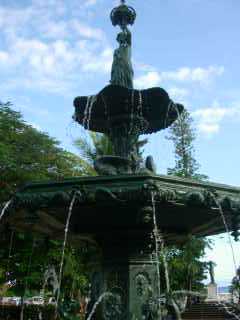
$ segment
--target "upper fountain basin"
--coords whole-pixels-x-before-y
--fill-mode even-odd
[[[108,85],[101,91],[97,95],[89,97],[85,96],[75,98],[74,102],[75,110],[74,119],[86,129],[107,134],[114,125],[124,124],[130,126],[137,123],[139,124],[139,134],[147,134],[159,131],[168,127],[176,120],[184,108],[181,104],[175,104],[164,89],[160,88],[152,88],[145,90],[135,90],[115,85]]]

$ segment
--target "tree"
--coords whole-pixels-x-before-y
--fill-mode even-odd
[[[98,157],[105,156],[115,155],[114,149],[112,144],[108,136],[104,134],[92,132],[90,132],[88,137],[82,137],[75,140],[74,144],[78,149],[80,152],[81,157],[91,166],[93,167],[94,163],[94,162]],[[141,164],[142,160],[143,151],[141,150],[147,142],[147,140],[148,139],[138,140],[137,144],[138,156]]]
[[[169,268],[169,272],[171,276],[170,280],[171,282],[171,288],[173,291],[178,290],[197,291],[201,291],[204,287],[202,282],[206,277],[206,273],[208,269],[208,264],[202,260],[205,254],[205,249],[211,245],[208,239],[202,238],[197,238],[193,236],[189,236],[186,242],[181,246],[175,246],[168,248],[167,255],[168,264]]]
[[[76,139],[74,143],[74,144],[78,149],[80,152],[80,154],[83,158],[86,162],[87,161],[92,167],[94,162],[97,158],[98,157],[106,155],[113,155],[114,153],[113,147],[108,137],[104,134],[92,132],[90,132],[89,135],[89,139],[84,137]]]
[[[200,165],[195,158],[195,152],[193,143],[196,137],[196,133],[192,126],[193,124],[193,120],[188,111],[184,110],[182,114],[180,115],[178,119],[170,128],[170,133],[167,139],[172,141],[174,145],[175,153],[175,168],[168,168],[168,174],[182,177],[200,180],[206,180],[207,176],[198,173]]]
[[[0,169],[1,173],[0,180],[0,202],[8,199],[11,193],[15,192],[16,187],[28,181],[53,179],[56,180],[63,179],[64,177],[79,176],[86,174],[93,174],[90,166],[82,159],[75,155],[62,149],[59,142],[55,139],[50,137],[47,133],[40,132],[24,121],[21,114],[13,110],[10,103],[0,103]]]
[[[171,282],[172,290],[201,291],[204,287],[202,281],[206,278],[205,274],[208,269],[207,263],[202,260],[204,256],[205,249],[210,246],[210,241],[205,238],[197,238],[190,235],[186,242],[181,246],[176,246],[167,249],[167,257],[171,278]],[[185,178],[200,180],[206,180],[208,176],[198,173],[200,166],[195,157],[194,140],[195,142],[196,134],[193,125],[193,120],[188,111],[184,110],[175,123],[170,128],[170,133],[167,139],[173,142],[174,146],[175,164],[175,168],[168,168],[168,174]]]
[[[231,291],[235,303],[237,302],[239,305],[240,301],[240,266],[239,266],[236,271],[236,274],[232,280],[230,288],[230,293]]]
[[[58,278],[62,253],[62,241],[58,240],[52,240],[27,233],[23,233],[15,231],[13,237],[11,231],[1,234],[0,263],[0,296],[2,290],[5,289],[4,293],[10,295],[16,295],[27,296],[38,295],[43,288],[45,271],[51,266],[55,268]],[[76,298],[85,291],[88,284],[88,276],[91,269],[88,264],[93,264],[89,256],[90,254],[94,260],[97,256],[96,249],[90,246],[74,247],[69,244],[66,245],[65,252],[62,285],[61,286],[61,297],[67,295]],[[6,285],[10,283],[14,283],[13,288]],[[10,240],[11,236],[13,241]]]
[[[62,149],[59,142],[55,139],[50,137],[47,133],[40,132],[24,121],[21,113],[14,111],[10,103],[0,104],[0,203],[8,200],[12,193],[14,193],[17,187],[27,182],[37,180],[59,180],[65,177],[79,176],[88,174],[92,174],[93,170],[84,160],[73,154]],[[0,287],[6,288],[6,283],[11,280],[16,281],[16,286],[10,289],[16,295],[19,291],[22,295],[26,288],[31,291],[34,290],[40,291],[42,285],[43,275],[46,267],[46,263],[53,263],[59,270],[59,264],[62,247],[62,241],[51,241],[48,250],[43,240],[34,239],[33,235],[15,232],[13,240],[14,245],[12,247],[11,234],[11,230],[6,230],[7,226],[0,225],[0,240],[1,244],[0,253]],[[84,274],[80,272],[81,261],[81,255],[72,254],[72,249],[69,247],[66,251],[66,259],[70,257],[74,263],[68,265],[68,274],[67,278],[70,279],[69,273],[72,269],[72,275],[79,273],[79,277],[74,279],[75,283],[74,287],[79,287],[85,281]],[[78,267],[78,273],[74,268]]]

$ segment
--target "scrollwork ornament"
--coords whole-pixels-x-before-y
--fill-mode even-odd
[[[107,297],[104,302],[103,309],[103,316],[105,320],[110,320],[114,319],[119,320],[124,320],[126,317],[124,304],[123,299],[124,293],[123,289],[119,287],[114,287],[111,291],[112,294]]]
[[[135,284],[137,296],[140,298],[149,298],[150,294],[151,296],[152,290],[151,285],[151,281],[147,273],[146,273],[141,272],[137,274],[135,278]]]

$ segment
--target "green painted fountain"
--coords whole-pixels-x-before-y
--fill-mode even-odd
[[[213,235],[226,231],[222,218],[223,213],[228,227],[236,240],[238,236],[240,207],[240,189],[224,185],[201,182],[156,174],[152,158],[148,157],[145,166],[141,161],[137,143],[140,135],[157,132],[170,126],[184,110],[183,106],[172,101],[165,90],[161,88],[152,88],[145,90],[134,90],[133,85],[133,70],[131,62],[131,33],[128,26],[134,23],[136,16],[135,10],[123,2],[110,13],[113,26],[119,26],[121,30],[117,37],[119,46],[114,53],[110,83],[96,95],[77,97],[74,101],[75,110],[74,119],[87,130],[103,133],[109,137],[114,149],[114,155],[101,157],[96,160],[94,166],[99,175],[95,177],[83,177],[66,179],[60,182],[30,183],[17,192],[9,209],[7,221],[17,229],[38,233],[57,239],[63,238],[69,208],[74,196],[74,201],[70,218],[68,240],[74,242],[90,242],[98,247],[102,254],[102,261],[92,275],[91,294],[89,314],[95,302],[106,292],[111,293],[104,298],[101,308],[97,308],[93,318],[99,320],[117,319],[122,320],[159,319],[159,285],[157,268],[152,253],[156,244],[152,236],[155,223],[166,244],[184,242],[188,235],[204,236]]]

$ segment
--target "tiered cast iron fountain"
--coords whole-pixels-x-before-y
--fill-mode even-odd
[[[227,223],[234,236],[238,237],[239,224],[234,222],[240,215],[240,189],[223,185],[199,182],[173,177],[156,175],[151,158],[147,158],[147,164],[145,168],[141,165],[137,144],[139,135],[157,132],[170,126],[184,109],[182,105],[174,103],[162,88],[153,88],[145,90],[133,90],[133,70],[131,62],[131,33],[127,27],[135,22],[136,15],[135,10],[121,1],[121,5],[112,10],[111,19],[114,26],[120,26],[121,30],[117,37],[119,45],[114,54],[110,84],[96,95],[89,97],[78,97],[74,100],[75,112],[74,119],[87,129],[107,134],[114,148],[114,155],[99,158],[95,163],[95,167],[100,176],[73,178],[60,182],[31,183],[16,194],[9,208],[8,222],[21,230],[28,230],[55,238],[61,238],[64,232],[67,215],[69,219],[69,240],[90,241],[98,246],[102,252],[102,265],[92,276],[90,309],[104,292],[112,293],[104,297],[102,306],[94,315],[96,319],[126,320],[159,319],[159,282],[157,269],[152,254],[157,243],[151,237],[155,224],[164,236],[165,243],[183,242],[187,235],[205,236],[219,233],[225,231],[220,210],[221,205]],[[75,199],[72,210],[72,216],[68,216],[68,209],[74,195]]]

